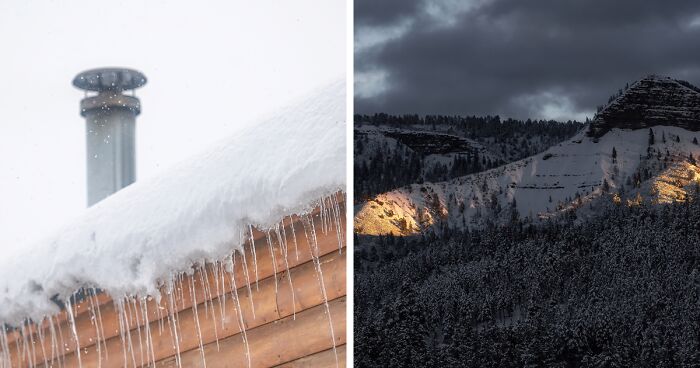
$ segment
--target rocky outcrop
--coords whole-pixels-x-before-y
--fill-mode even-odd
[[[686,82],[669,78],[651,75],[633,84],[601,110],[596,116],[590,126],[589,136],[598,138],[602,136],[613,128],[630,129],[641,129],[659,125],[676,126],[691,131],[700,131],[700,89]]]

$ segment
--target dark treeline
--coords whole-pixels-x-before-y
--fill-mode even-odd
[[[368,160],[355,160],[354,167],[355,197],[357,201],[365,200],[373,195],[411,184],[421,184],[425,182],[438,182],[482,171],[502,165],[505,161],[492,159],[480,155],[476,152],[455,155],[449,164],[436,163],[428,164],[420,154],[408,149],[392,149],[386,146],[377,148],[369,153],[363,148],[367,145],[362,137],[355,137],[355,156],[364,155]]]
[[[489,169],[536,154],[554,145],[571,137],[583,127],[583,123],[571,122],[562,123],[550,120],[501,120],[499,116],[444,116],[440,115],[428,116],[408,115],[396,116],[381,113],[373,115],[355,115],[356,126],[360,124],[371,124],[420,131],[434,131],[471,139],[480,143],[490,151],[489,155],[477,152],[454,155],[449,163],[427,162],[423,154],[408,149],[404,146],[395,147],[384,144],[378,146],[372,143],[366,135],[355,132],[354,141],[354,174],[355,200],[360,201],[377,194],[410,184],[443,181]]]
[[[445,115],[428,115],[422,116],[414,114],[400,115],[392,115],[384,113],[378,113],[373,115],[367,115],[355,114],[354,119],[355,124],[364,123],[392,126],[400,128],[412,125],[424,125],[427,129],[437,130],[437,126],[452,126],[455,131],[461,131],[466,133],[465,137],[473,139],[486,138],[528,137],[544,136],[553,137],[560,142],[572,136],[583,127],[583,123],[574,121],[560,122],[553,120],[532,120],[502,119],[498,116],[467,116]]]
[[[416,238],[356,237],[355,266],[355,361],[358,367],[455,366],[478,367],[700,367],[700,201],[664,206],[611,206],[598,217],[581,224],[555,223],[536,228],[523,228],[520,224],[467,233],[448,233],[439,239],[431,235]]]

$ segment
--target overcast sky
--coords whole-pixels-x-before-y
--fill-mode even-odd
[[[620,0],[355,0],[355,113],[387,112],[392,113],[487,114],[523,118],[584,119],[620,87],[649,74],[660,74],[700,84],[700,0],[653,1]]]
[[[126,66],[142,71],[148,77],[148,84],[135,92],[142,102],[142,113],[137,119],[137,180],[156,175],[166,167],[193,154],[319,86],[343,76],[345,71],[345,0],[237,0],[201,1],[115,0],[107,2],[90,0],[60,1],[56,0],[0,1],[0,112],[0,257],[4,243],[30,241],[55,229],[82,212],[86,203],[85,166],[85,125],[79,114],[79,102],[84,94],[70,85],[73,77],[82,70],[104,66]]]

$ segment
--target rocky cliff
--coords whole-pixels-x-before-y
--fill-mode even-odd
[[[700,89],[686,82],[665,77],[651,75],[634,83],[624,90],[597,114],[590,126],[588,135],[592,137],[601,137],[613,128],[628,129],[639,129],[662,125],[679,127],[691,131],[700,131]]]

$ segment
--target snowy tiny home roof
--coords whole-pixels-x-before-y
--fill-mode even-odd
[[[99,287],[113,296],[133,295],[137,296],[158,295],[158,283],[177,273],[190,271],[193,264],[222,259],[233,250],[241,247],[241,235],[252,225],[263,229],[271,227],[288,215],[306,213],[323,197],[344,190],[346,161],[345,83],[336,81],[299,103],[279,111],[274,117],[242,130],[211,149],[173,167],[160,176],[133,184],[85,211],[81,217],[58,232],[0,259],[0,322],[16,324],[27,318],[38,320],[59,310],[54,300],[65,300],[81,287]]]

